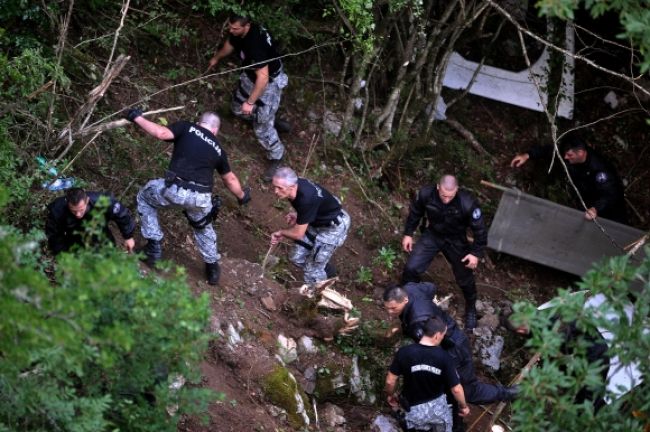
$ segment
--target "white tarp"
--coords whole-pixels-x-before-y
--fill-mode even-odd
[[[476,62],[467,60],[456,52],[451,53],[443,80],[443,86],[454,89],[465,89],[471,84],[469,93],[521,107],[542,112],[547,104],[548,98],[547,92],[550,55],[549,47],[545,47],[540,57],[532,64],[530,69],[515,72],[491,66],[481,66]],[[565,61],[561,83],[561,89],[562,95],[559,99],[557,114],[562,117],[572,119],[574,103],[574,58],[565,54]],[[574,33],[572,25],[566,25],[566,49],[570,52],[574,52]],[[480,66],[480,71],[472,83],[472,77]]]

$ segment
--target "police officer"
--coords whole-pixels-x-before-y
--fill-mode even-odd
[[[430,317],[439,317],[447,326],[446,336],[441,345],[452,357],[468,402],[474,404],[487,404],[499,401],[511,401],[517,396],[517,387],[507,387],[480,382],[476,376],[473,364],[472,353],[467,336],[458,327],[453,319],[433,302],[433,298],[436,292],[436,286],[432,283],[407,283],[403,287],[395,286],[389,287],[384,291],[383,298],[384,306],[391,318],[397,317],[401,320],[402,333],[417,342],[423,336],[425,324]],[[458,407],[454,407],[454,431],[464,431],[464,425],[461,419],[456,416]]]
[[[463,292],[465,300],[465,329],[473,329],[476,325],[476,305],[477,294],[473,271],[476,267],[487,243],[487,233],[479,204],[469,192],[459,189],[457,179],[451,175],[443,175],[436,186],[426,186],[420,190],[411,204],[409,214],[406,220],[402,242],[403,250],[410,254],[402,274],[402,284],[420,281],[420,274],[426,270],[437,253],[441,251],[450,264],[457,283]],[[413,246],[413,234],[423,217],[428,221],[418,242]],[[467,241],[467,227],[472,229],[474,240],[472,244]]]
[[[92,212],[101,197],[106,199],[107,206],[103,211],[103,224],[101,228],[105,238],[115,244],[115,239],[108,226],[110,221],[114,221],[117,225],[124,240],[124,247],[128,252],[132,252],[135,244],[133,237],[133,233],[135,229],[135,224],[128,209],[124,206],[111,195],[105,193],[86,191],[81,188],[72,188],[67,190],[65,196],[56,199],[48,205],[48,212],[45,230],[51,252],[55,255],[70,250],[73,245],[85,246],[83,244],[98,245],[102,239],[95,236],[91,237],[84,241],[84,223],[92,219]]]
[[[442,320],[436,317],[432,317],[423,323],[423,333],[419,342],[400,348],[394,357],[386,377],[385,391],[389,405],[396,409],[401,404],[406,412],[405,423],[406,431],[452,431],[452,414],[447,403],[446,391],[451,394],[459,407],[459,416],[467,416],[470,410],[465,400],[465,396],[453,361],[449,354],[439,346],[445,335],[446,325]],[[401,398],[397,398],[395,390],[399,375],[404,377],[404,382]]]
[[[234,92],[231,108],[234,114],[247,120],[252,117],[254,132],[260,144],[267,152],[267,157],[270,161],[270,165],[264,176],[264,181],[271,181],[274,172],[279,166],[285,151],[284,147],[278,135],[275,123],[275,118],[281,99],[282,89],[288,85],[288,78],[285,73],[274,43],[268,31],[259,25],[251,22],[249,18],[238,15],[232,15],[229,20],[229,31],[230,35],[222,47],[209,61],[209,69],[215,67],[221,59],[234,52],[241,57],[244,66],[248,66],[240,76],[238,85]]]
[[[286,219],[289,228],[279,230],[271,233],[271,244],[275,245],[284,238],[292,239],[295,243],[294,249],[290,257],[290,261],[304,270],[304,282],[313,283],[335,276],[335,269],[329,262],[335,250],[345,242],[350,225],[350,218],[347,212],[341,208],[340,201],[324,188],[308,179],[299,178],[291,168],[283,167],[278,169],[272,179],[275,194],[279,199],[288,199],[295,211],[287,214]]]
[[[590,220],[600,217],[612,220],[624,224],[628,223],[624,197],[624,186],[613,164],[592,148],[579,136],[575,134],[567,134],[560,141],[560,146],[564,159],[568,162],[567,167],[570,177],[586,205],[585,219]],[[550,158],[554,150],[552,146],[533,146],[528,152],[515,155],[511,162],[511,167],[517,168],[522,166],[530,159]],[[578,202],[578,208],[582,204]]]
[[[161,242],[163,235],[158,219],[157,209],[171,207],[182,208],[186,217],[194,232],[194,236],[200,252],[206,264],[206,274],[209,285],[218,285],[220,270],[218,261],[220,257],[217,250],[217,235],[211,223],[218,210],[218,203],[212,201],[213,177],[214,169],[218,172],[225,186],[238,199],[240,206],[250,202],[250,188],[242,189],[238,178],[230,169],[226,153],[221,147],[216,136],[220,126],[220,117],[212,112],[204,112],[196,124],[185,121],[180,121],[166,127],[147,120],[139,109],[130,109],[126,115],[127,119],[135,123],[148,134],[161,140],[173,142],[174,147],[170,164],[164,177],[149,181],[139,192],[137,196],[138,211],[141,219],[143,237],[148,240],[144,250],[148,264],[153,266],[162,256]]]

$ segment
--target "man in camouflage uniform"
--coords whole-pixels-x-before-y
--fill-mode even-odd
[[[292,169],[284,167],[278,169],[272,179],[275,194],[278,198],[289,200],[295,211],[287,214],[286,218],[289,228],[276,231],[271,234],[271,244],[275,245],[285,238],[294,240],[295,246],[290,258],[291,262],[304,270],[304,282],[313,283],[335,276],[334,267],[329,262],[336,249],[344,243],[350,226],[350,217],[347,212],[342,209],[340,201],[321,186],[307,179],[299,178]]]
[[[241,206],[250,201],[250,188],[242,189],[238,178],[230,169],[226,153],[220,146],[216,136],[220,126],[220,119],[215,113],[209,112],[204,113],[196,124],[184,121],[177,122],[168,127],[157,124],[144,118],[140,109],[133,109],[128,111],[126,118],[140,126],[146,133],[156,138],[175,143],[170,164],[164,178],[151,180],[139,192],[137,196],[138,211],[141,218],[143,237],[148,240],[144,250],[148,264],[153,265],[162,257],[161,241],[163,236],[158,220],[157,209],[170,207],[181,208],[193,229],[198,248],[206,264],[206,274],[209,285],[218,285],[220,271],[218,261],[220,257],[217,248],[217,236],[212,224],[219,207],[218,201],[212,199],[213,179],[214,169],[218,172],[225,186],[238,200]]]
[[[460,382],[453,360],[446,351],[439,346],[446,334],[446,325],[440,318],[432,317],[423,324],[423,334],[419,342],[400,348],[394,358],[387,374],[385,388],[388,404],[396,410],[399,406],[406,411],[404,425],[407,431],[421,431],[452,432],[452,414],[446,398],[446,392],[450,393],[458,404],[460,417],[468,415],[470,410],[465,399],[463,387]],[[398,398],[395,393],[398,376],[404,377],[402,397]]]
[[[241,57],[244,66],[248,66],[240,76],[239,83],[233,94],[231,109],[235,115],[246,120],[252,120],[255,134],[259,142],[267,152],[267,157],[270,161],[270,165],[264,176],[264,181],[271,181],[274,172],[279,166],[284,154],[284,146],[281,141],[276,128],[276,114],[278,110],[281,98],[282,90],[288,83],[288,76],[284,73],[282,64],[270,34],[262,27],[251,22],[249,18],[237,15],[232,15],[229,20],[229,31],[230,35],[220,50],[211,59],[209,63],[209,69],[215,67],[221,59],[235,52]]]

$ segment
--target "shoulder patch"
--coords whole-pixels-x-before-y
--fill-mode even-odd
[[[476,207],[472,213],[472,219],[476,220],[480,219],[482,214],[480,208]]]
[[[606,172],[598,172],[595,177],[596,182],[599,183],[604,183],[608,180],[608,176]]]
[[[113,205],[113,209],[112,209],[114,214],[118,214],[120,212],[121,208],[121,206],[119,202],[117,202]]]

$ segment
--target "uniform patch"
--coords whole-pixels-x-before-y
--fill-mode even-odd
[[[606,173],[604,172],[600,172],[596,174],[595,178],[596,182],[601,183],[605,183],[608,179],[608,177]]]
[[[480,208],[475,208],[473,212],[472,213],[472,218],[475,220],[481,219],[480,218],[482,214]]]
[[[118,214],[120,211],[121,207],[119,202],[116,202],[113,207],[113,212],[114,214]]]

